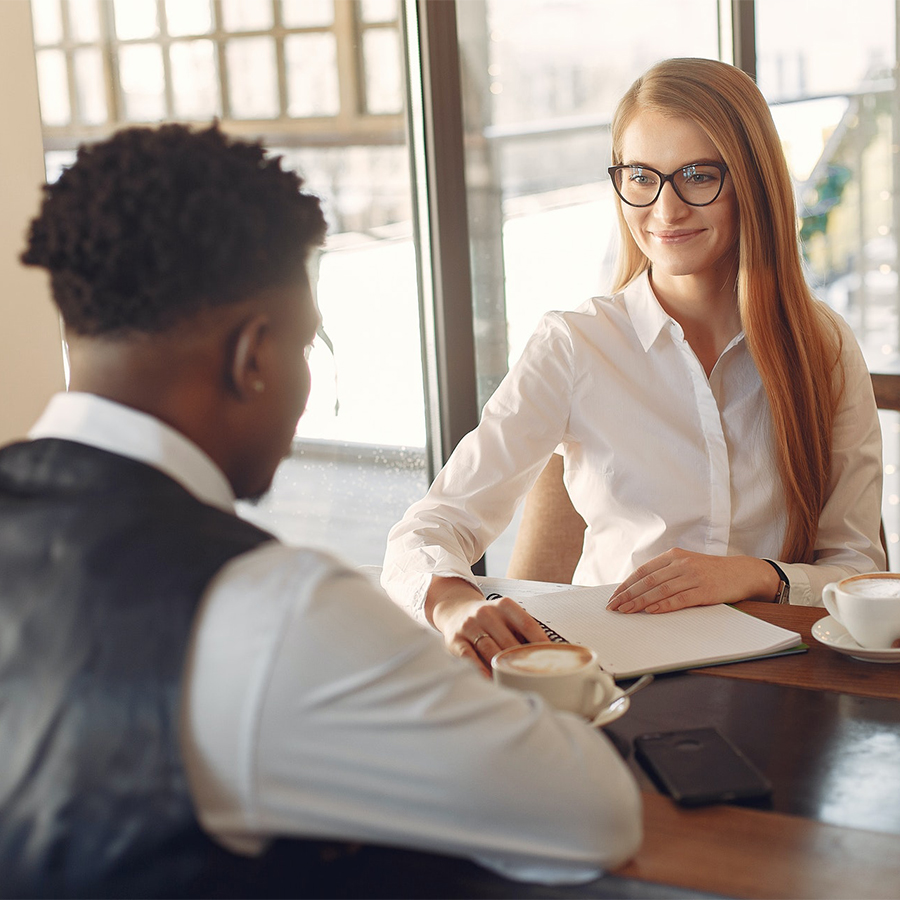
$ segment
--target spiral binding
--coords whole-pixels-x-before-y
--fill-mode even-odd
[[[557,632],[541,621],[537,619],[535,620],[545,633],[551,642],[560,643],[571,643],[566,639]],[[503,595],[495,592],[487,595],[485,600],[491,600],[500,599]]]

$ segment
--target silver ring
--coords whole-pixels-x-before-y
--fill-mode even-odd
[[[477,648],[477,645],[480,640],[490,637],[489,633],[482,632],[473,639],[471,643],[473,647]]]

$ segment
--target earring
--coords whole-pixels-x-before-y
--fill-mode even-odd
[[[265,384],[262,380],[258,380],[254,381],[252,386],[254,391],[258,393],[262,393],[265,389]]]

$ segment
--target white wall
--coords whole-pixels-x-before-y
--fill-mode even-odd
[[[59,322],[49,294],[48,280],[43,270],[29,269],[18,263],[29,221],[38,209],[44,173],[37,86],[28,0],[0,0],[0,129],[0,444],[25,434],[52,393],[65,387]]]

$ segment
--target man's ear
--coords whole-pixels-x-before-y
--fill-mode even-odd
[[[226,369],[229,385],[240,400],[249,400],[265,391],[266,387],[272,330],[271,318],[268,314],[260,313],[246,320],[238,327],[230,344],[231,349],[230,358],[226,360]]]

